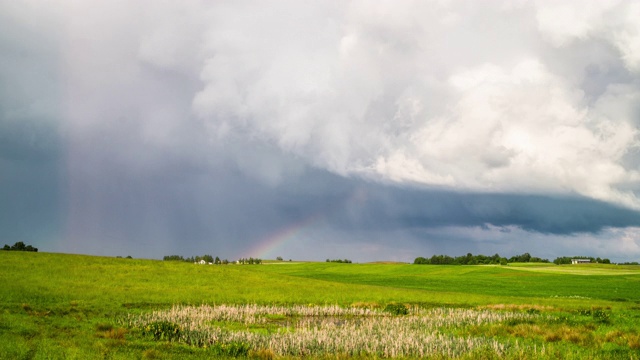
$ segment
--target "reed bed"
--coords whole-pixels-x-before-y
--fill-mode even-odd
[[[528,321],[540,315],[514,312],[501,312],[482,310],[443,308],[430,309],[410,308],[407,316],[394,316],[377,309],[355,308],[345,308],[337,306],[319,306],[204,305],[200,306],[175,306],[168,310],[130,316],[122,321],[130,328],[148,332],[156,324],[172,324],[169,328],[173,333],[163,339],[203,347],[207,347],[233,344],[243,344],[253,351],[267,350],[279,356],[320,356],[334,354],[387,357],[415,357],[442,356],[453,358],[476,351],[488,351],[498,357],[525,350],[517,342],[507,343],[484,337],[456,336],[454,330],[468,326],[508,321]],[[529,354],[533,350],[541,355],[546,349],[526,349]]]

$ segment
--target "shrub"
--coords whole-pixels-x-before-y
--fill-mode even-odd
[[[144,352],[142,356],[143,359],[161,359],[162,357],[160,352],[154,349],[149,349],[145,351]]]
[[[551,333],[547,333],[544,337],[545,341],[550,342],[556,342],[561,340],[562,338],[559,333],[553,332],[549,332]]]
[[[180,326],[174,323],[166,321],[160,321],[156,322],[152,322],[145,326],[142,330],[143,335],[153,337],[154,340],[164,340],[168,341],[177,340],[180,335]]]
[[[602,323],[610,323],[610,315],[609,313],[604,311],[604,310],[597,309],[592,312],[592,316],[595,321]]]
[[[276,356],[274,352],[270,349],[259,349],[261,350],[253,351],[251,353],[251,358],[259,359],[262,360],[270,360],[275,359]]]
[[[121,340],[125,340],[125,334],[127,333],[126,329],[122,328],[116,328],[108,330],[104,333],[104,337],[108,339]]]
[[[101,332],[105,332],[113,329],[113,327],[111,324],[103,323],[98,323],[96,326],[96,330]]]
[[[224,356],[234,357],[247,356],[249,352],[250,348],[248,344],[243,342],[231,342],[227,343],[216,343],[211,346],[211,350],[215,355]]]
[[[388,312],[394,315],[407,315],[408,313],[408,308],[403,304],[394,303],[390,303],[389,305],[388,303],[384,309],[385,312]]]

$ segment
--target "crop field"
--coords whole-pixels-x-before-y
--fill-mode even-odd
[[[511,264],[507,266],[459,266],[392,264],[345,264],[316,262],[267,262],[261,265],[198,265],[182,262],[113,258],[78,255],[1,251],[0,256],[0,359],[201,359],[224,358],[255,359],[366,359],[370,358],[497,359],[640,359],[640,267],[608,265]]]

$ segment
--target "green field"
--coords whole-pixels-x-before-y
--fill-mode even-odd
[[[264,359],[299,356],[278,354],[267,348],[255,348],[240,342],[240,351],[212,342],[191,344],[164,337],[155,339],[141,326],[133,326],[124,319],[143,319],[154,311],[166,311],[177,305],[193,305],[183,309],[199,309],[203,305],[279,305],[283,310],[300,304],[322,312],[334,305],[347,309],[369,309],[375,312],[371,322],[384,315],[384,320],[401,323],[433,316],[435,309],[445,308],[457,315],[495,313],[508,319],[478,323],[461,321],[437,331],[448,339],[469,339],[505,345],[507,350],[500,356],[486,345],[454,355],[461,358],[640,358],[640,268],[632,266],[539,264],[526,266],[457,266],[390,264],[349,264],[301,262],[268,263],[261,265],[197,265],[188,263],[59,254],[0,251],[0,359],[7,359],[128,359],[150,358],[167,359],[232,357]],[[207,320],[207,329],[219,329],[233,335],[237,331],[262,339],[301,331],[289,324],[307,318],[304,314],[260,314],[248,320],[227,321]],[[339,355],[309,353],[314,357],[364,358],[389,356],[383,352],[354,354],[343,349]],[[400,305],[412,311],[409,315],[390,315],[383,310],[390,304]],[[349,314],[336,314],[338,324],[370,321]],[[449,358],[452,354],[432,353],[432,358]],[[262,326],[252,323],[258,317]],[[154,327],[161,323],[144,323]]]

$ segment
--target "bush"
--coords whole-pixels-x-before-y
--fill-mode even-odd
[[[113,329],[113,325],[105,323],[98,323],[96,326],[96,330],[101,332],[105,332]]]
[[[228,343],[216,343],[211,346],[211,350],[215,355],[233,357],[247,356],[249,352],[250,348],[248,344],[243,342],[230,342]]]
[[[142,355],[142,358],[145,359],[160,359],[162,358],[162,354],[158,351],[154,349],[149,349],[145,351],[144,351]]]
[[[385,312],[388,312],[394,315],[407,315],[409,311],[407,307],[403,304],[393,303],[389,304],[388,303],[384,309]]]
[[[256,351],[252,351],[250,354],[251,358],[253,358],[263,360],[271,360],[276,358],[276,356],[274,352],[270,349],[261,349]]]
[[[146,336],[151,336],[155,340],[162,340],[171,341],[179,338],[181,329],[180,330],[180,326],[174,323],[166,321],[151,322],[142,329],[142,334]]]
[[[610,323],[610,314],[607,312],[603,310],[598,309],[593,311],[592,312],[592,316],[595,321],[602,323]]]

